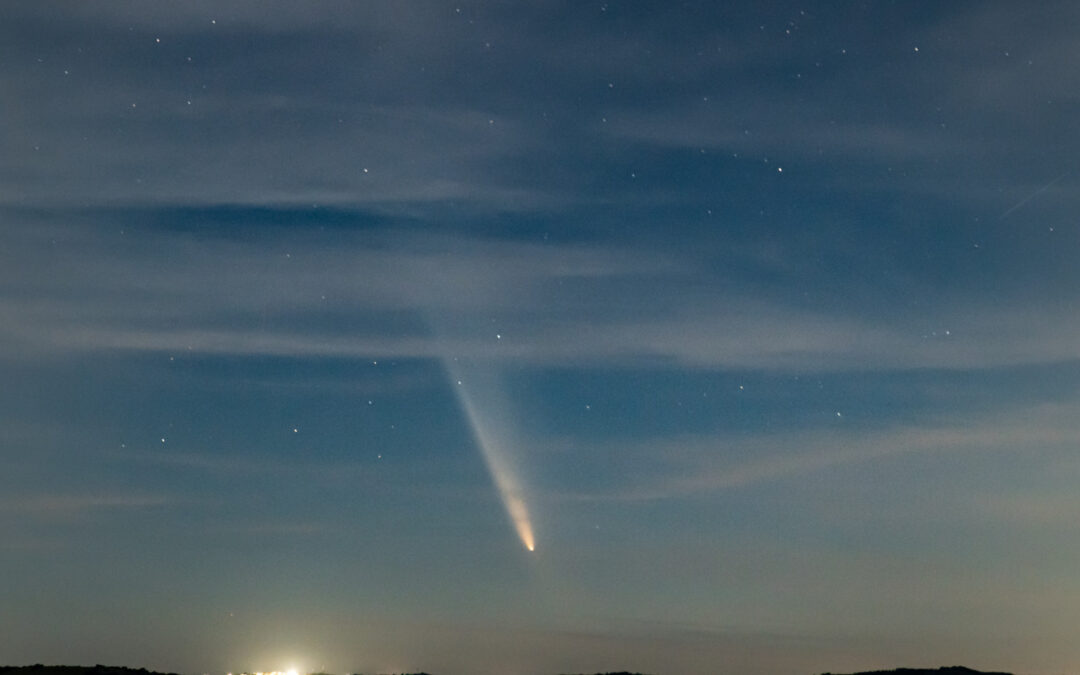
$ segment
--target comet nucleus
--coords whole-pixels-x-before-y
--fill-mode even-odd
[[[528,551],[535,551],[535,539],[532,524],[519,482],[505,454],[505,442],[498,432],[494,420],[481,414],[470,388],[474,381],[485,378],[465,379],[458,375],[449,363],[448,367],[457,397],[465,414],[508,516],[522,543]],[[489,383],[488,389],[496,389],[495,384]]]

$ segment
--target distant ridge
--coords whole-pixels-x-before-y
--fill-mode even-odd
[[[901,668],[890,670],[867,671],[850,674],[851,675],[1012,675],[1011,673],[980,671],[975,670],[962,666],[951,666],[932,669]],[[837,675],[830,673],[824,673],[821,675]]]
[[[161,673],[154,671],[150,671],[145,668],[134,668],[98,665],[91,666],[46,665],[36,664],[28,666],[0,666],[0,675],[179,675],[175,673]],[[430,675],[422,672],[413,674],[403,673],[399,675]],[[315,675],[330,675],[324,673],[312,674]]]
[[[133,668],[99,665],[89,666],[50,665],[35,664],[27,666],[0,666],[0,675],[179,675],[175,673],[159,673],[142,668]]]
[[[133,668],[98,665],[91,666],[46,665],[36,664],[28,666],[0,666],[0,675],[179,675],[175,673],[160,673],[142,668]],[[599,673],[595,675],[644,675],[641,673],[632,673],[628,671]],[[430,675],[427,673],[418,673],[414,675]],[[969,675],[975,671],[969,671]]]
[[[175,673],[160,673],[142,668],[133,668],[101,665],[87,666],[49,665],[35,664],[27,666],[0,666],[0,675],[179,675]],[[979,671],[962,666],[952,666],[933,669],[901,668],[890,670],[865,671],[849,675],[1012,675],[1011,673],[999,672]],[[642,675],[644,674],[627,671],[596,673],[596,675]],[[839,675],[831,673],[822,673],[822,675]],[[416,675],[429,675],[426,673],[420,673]]]

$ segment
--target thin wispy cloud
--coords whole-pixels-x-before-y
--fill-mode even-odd
[[[439,236],[395,240],[272,238],[243,245],[171,234],[109,233],[101,243],[79,230],[59,230],[10,249],[6,288],[0,307],[9,357],[120,350],[197,354],[436,359],[446,354],[546,364],[594,359],[618,362],[655,358],[689,366],[804,370],[919,368],[984,368],[1070,361],[1080,356],[1070,336],[1080,330],[1056,302],[1033,306],[1020,299],[969,300],[942,296],[916,312],[904,307],[894,314],[857,314],[825,308],[796,309],[760,290],[704,295],[697,288],[709,278],[695,259],[680,260],[677,253],[479,240],[452,243]],[[22,263],[47,250],[64,264],[55,275],[25,269]],[[455,332],[432,333],[429,318],[453,312]],[[357,317],[389,312],[406,319],[397,325],[363,321]],[[116,256],[116,247],[134,247],[145,254],[135,258]],[[614,282],[639,292],[615,297],[609,289]]]
[[[1011,410],[1001,415],[932,421],[919,425],[903,425],[877,430],[853,429],[805,429],[795,433],[766,433],[737,437],[681,436],[626,443],[593,451],[596,457],[617,456],[621,465],[643,467],[641,476],[627,470],[620,487],[551,495],[555,500],[587,501],[649,501],[690,498],[783,481],[800,481],[823,471],[908,457],[931,461],[959,453],[979,455],[1015,455],[1052,457],[1080,441],[1080,426],[1075,421],[1076,404],[1063,404]]]
[[[96,512],[112,510],[138,510],[158,508],[178,504],[176,499],[166,495],[135,493],[106,493],[85,494],[34,494],[21,497],[9,496],[0,501],[0,512],[6,512],[10,514],[21,514],[28,517],[59,518],[70,519]]]

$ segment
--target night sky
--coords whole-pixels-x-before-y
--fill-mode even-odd
[[[195,674],[250,670],[528,675],[627,669],[670,675],[765,675],[959,663],[978,668],[1045,674],[1080,670],[1080,216],[1080,7],[1070,2],[278,2],[24,2],[0,6],[0,663],[110,663]]]

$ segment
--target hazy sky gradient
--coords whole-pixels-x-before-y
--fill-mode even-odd
[[[193,673],[277,669],[490,675],[637,670],[675,675],[805,673],[951,663],[1036,674],[1080,669],[1080,542],[1080,221],[1078,6],[1016,3],[253,2],[7,2],[0,10],[0,582],[0,663],[111,663]],[[537,552],[523,550],[476,439],[495,438],[531,515]]]

